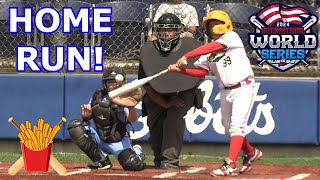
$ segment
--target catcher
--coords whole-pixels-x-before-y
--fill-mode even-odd
[[[145,166],[141,146],[137,145],[132,147],[127,128],[127,124],[133,122],[137,119],[137,114],[135,110],[135,105],[141,100],[142,94],[141,89],[138,89],[123,96],[112,99],[108,98],[108,92],[121,86],[126,80],[126,76],[123,70],[118,67],[108,67],[103,74],[102,81],[103,89],[95,91],[89,103],[81,106],[81,110],[82,120],[73,120],[68,126],[68,131],[72,140],[93,162],[87,166],[92,169],[110,169],[112,164],[107,154],[113,154],[118,160],[124,170],[135,171],[143,170]],[[90,121],[92,118],[94,122],[95,128],[90,125]],[[119,83],[119,79],[124,80]],[[123,78],[115,78],[119,77]]]

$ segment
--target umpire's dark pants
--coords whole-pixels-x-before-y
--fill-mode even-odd
[[[184,101],[184,107],[176,108],[178,107],[172,107],[168,109],[163,108],[154,102],[152,101],[150,97],[146,95],[143,100],[147,110],[147,124],[149,128],[150,132],[150,137],[149,142],[154,153],[155,158],[153,162],[158,163],[162,161],[172,164],[178,165],[183,142],[184,131],[186,127],[184,117],[189,109],[193,106],[194,99],[194,95],[193,91],[185,91],[176,95]]]

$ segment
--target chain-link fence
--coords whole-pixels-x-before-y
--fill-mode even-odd
[[[157,13],[170,12],[178,15],[185,25],[185,30],[194,33],[195,37],[204,44],[210,41],[206,36],[201,25],[204,16],[212,10],[219,9],[228,12],[233,22],[234,30],[239,34],[243,41],[249,57],[254,65],[258,57],[256,53],[251,49],[247,42],[248,32],[252,32],[255,28],[247,21],[251,15],[258,12],[263,7],[271,3],[280,2],[287,5],[299,5],[304,7],[319,17],[319,12],[320,0],[287,0],[283,1],[263,0],[230,0],[196,1],[185,1],[184,3],[175,5],[169,0],[112,1],[104,0],[83,0],[79,1],[71,0],[52,0],[48,1],[42,0],[33,0],[29,1],[19,0],[10,0],[0,1],[0,72],[4,72],[11,68],[15,70],[16,50],[16,46],[33,46],[39,48],[42,46],[50,46],[53,52],[55,46],[77,46],[80,51],[83,46],[92,46],[99,45],[104,47],[104,54],[105,62],[123,61],[124,64],[131,60],[139,62],[139,49],[152,36],[152,22],[156,20]],[[80,7],[103,7],[107,6],[113,8],[112,17],[112,34],[82,34],[76,27],[71,34],[62,33],[61,26],[54,34],[47,34],[41,33],[34,27],[33,32],[29,34],[23,33],[23,25],[18,25],[19,33],[11,34],[8,31],[9,22],[8,15],[8,7],[17,7],[21,16],[23,13],[23,7],[32,7],[36,12],[39,8],[52,6],[62,13],[62,7],[71,6],[76,13]],[[320,54],[319,50],[313,50],[308,58],[312,61],[310,68],[316,71],[320,68]],[[48,14],[43,19],[45,25],[50,26],[52,20]],[[312,29],[315,33],[319,34],[319,24]],[[51,60],[55,59],[54,52],[51,53]],[[196,31],[192,30],[194,25]]]

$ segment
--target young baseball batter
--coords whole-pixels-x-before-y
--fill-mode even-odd
[[[193,76],[200,77],[204,77],[208,71],[212,71],[216,76],[219,84],[220,92],[220,103],[223,122],[225,129],[225,134],[230,137],[230,142],[229,153],[222,166],[210,173],[213,176],[220,176],[237,175],[236,161],[241,149],[245,155],[240,173],[245,173],[249,171],[253,162],[262,156],[262,151],[252,147],[246,138],[246,131],[245,130],[254,100],[254,83],[255,85],[254,75],[250,65],[250,62],[246,54],[242,41],[237,33],[233,31],[233,26],[230,17],[226,12],[220,10],[216,10],[209,13],[201,24],[208,34],[214,41],[189,52],[179,59],[176,64],[168,66],[170,71],[179,72]],[[196,69],[189,69],[183,68],[183,61],[202,55],[195,63]]]

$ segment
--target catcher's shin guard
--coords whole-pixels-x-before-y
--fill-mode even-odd
[[[139,158],[139,156],[131,149],[124,149],[118,156],[118,160],[121,165],[122,166],[124,170],[133,171],[140,171],[144,169],[145,165],[143,161],[143,159]]]
[[[74,120],[70,122],[68,126],[68,131],[70,136],[72,140],[93,162],[104,162],[106,159],[104,155],[102,153],[96,142],[87,131],[84,126],[82,122],[79,120]]]

